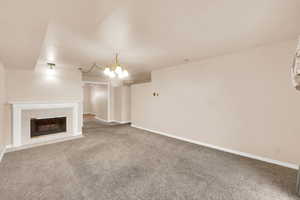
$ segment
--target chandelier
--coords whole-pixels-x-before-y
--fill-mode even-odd
[[[124,69],[120,66],[118,58],[118,54],[116,54],[115,60],[115,64],[111,67],[105,67],[104,74],[109,77],[111,78],[115,78],[117,76],[119,78],[124,78],[129,76],[128,71]]]
[[[88,73],[94,70],[95,68],[103,70],[104,75],[110,78],[115,78],[117,77],[121,79],[128,77],[129,75],[128,71],[122,67],[121,66],[119,63],[118,56],[118,54],[116,54],[115,59],[115,63],[112,65],[111,66],[107,66],[103,67],[96,64],[94,64],[86,71],[85,72],[82,68],[78,68],[84,73]]]

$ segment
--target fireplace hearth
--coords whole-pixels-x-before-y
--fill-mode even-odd
[[[66,117],[59,117],[55,118],[50,118],[40,119],[32,118],[30,121],[31,128],[29,129],[31,130],[30,134],[31,138],[34,137],[47,135],[52,134],[61,133],[66,132]]]

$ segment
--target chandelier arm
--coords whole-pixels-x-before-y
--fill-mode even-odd
[[[117,52],[115,59],[115,65],[118,66],[119,65],[118,54]]]
[[[94,69],[98,69],[102,70],[105,68],[101,66],[100,66],[95,63],[87,70],[84,70],[81,68],[78,69],[83,73],[89,73],[93,71]]]
[[[92,65],[86,70],[85,70],[82,68],[77,68],[83,73],[89,73],[93,71],[95,69],[104,70],[103,73],[111,78],[115,78],[117,76],[122,79],[123,78],[128,77],[128,71],[121,67],[119,63],[118,54],[116,54],[115,59],[115,64],[107,66],[100,66],[95,63]]]

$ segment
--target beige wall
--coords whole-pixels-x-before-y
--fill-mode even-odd
[[[97,117],[102,119],[104,120],[108,120],[108,89],[107,85],[103,84],[91,84],[90,87],[90,109],[92,113],[96,114]]]
[[[81,131],[82,119],[82,101],[83,97],[81,76],[81,72],[77,70],[72,69],[68,69],[60,68],[58,65],[55,70],[55,74],[49,74],[48,69],[45,65],[39,65],[33,70],[6,70],[6,88],[7,100],[8,102],[15,101],[33,101],[38,102],[42,101],[49,102],[69,102],[78,101],[79,106],[80,110],[79,115],[79,120],[78,131]],[[7,143],[10,144],[11,142],[11,120],[10,122],[11,114],[11,109],[8,104],[6,107],[7,112],[6,116],[7,122],[6,130],[7,138]]]
[[[109,107],[108,116],[108,121],[113,121],[114,117],[115,108],[113,107],[115,107],[114,104],[114,88],[110,83],[108,87],[109,88],[108,95],[108,104],[109,102],[108,109]]]
[[[115,87],[113,88],[114,98],[114,102],[113,100],[114,108],[114,112],[113,119],[116,121],[122,121],[122,87]]]
[[[82,75],[82,79],[83,81],[92,82],[106,82],[108,81],[107,77],[103,76],[105,75],[99,74],[94,75],[96,74],[84,74]]]
[[[109,121],[127,122],[130,121],[130,97],[131,99],[130,90],[130,86],[113,86],[113,84],[108,82],[101,82],[93,81],[91,82],[87,81],[84,87],[84,113],[92,113],[96,114],[98,118]]]
[[[122,89],[122,96],[123,94],[122,103],[122,112],[121,116],[122,118],[122,122],[130,122],[131,120],[131,87],[129,86],[123,86]]]
[[[246,152],[259,156],[296,164],[300,164],[300,150],[299,146],[300,136],[299,124],[300,102],[300,93],[292,87],[290,75],[290,66],[297,45],[296,40],[268,46],[261,47],[239,53],[208,59],[201,62],[183,65],[152,72],[152,83],[132,85],[132,123],[137,126],[163,132],[188,139],[238,151]],[[151,96],[154,91],[159,93],[158,97]]]
[[[0,62],[0,155],[5,145],[5,136],[4,131],[5,133],[4,122],[5,124],[4,117],[4,106],[6,99],[5,82],[5,72],[4,68]]]
[[[131,102],[131,87],[129,86],[118,86],[120,87],[115,87],[113,88],[114,98],[114,114],[113,118],[115,121],[122,122],[129,122],[131,121],[130,117],[131,109],[130,110]]]
[[[56,74],[52,75],[48,74],[46,66],[37,66],[35,70],[7,70],[7,77],[6,81],[7,91],[7,97],[8,101],[69,101],[82,101],[82,88],[81,75],[80,71],[76,70],[64,69],[56,68]]]
[[[91,107],[91,89],[89,84],[84,84],[83,87],[83,113],[90,113],[92,112]]]

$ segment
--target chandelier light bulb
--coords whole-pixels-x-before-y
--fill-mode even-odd
[[[116,76],[115,72],[111,71],[109,73],[109,77],[111,78],[115,78]]]
[[[82,73],[89,73],[93,71],[95,69],[99,69],[103,70],[102,73],[106,76],[110,78],[114,78],[117,77],[121,79],[129,76],[129,75],[128,71],[123,68],[119,63],[118,56],[118,54],[116,54],[115,61],[116,62],[112,65],[104,65],[103,67],[96,64],[96,63],[91,66],[90,69],[86,70],[86,71],[81,68],[78,69],[81,70]],[[50,70],[52,70],[55,65],[56,64],[48,63],[49,69]]]
[[[110,70],[107,66],[104,71],[104,74],[109,76],[110,72]]]
[[[123,74],[123,77],[128,77],[129,75],[128,71],[126,70],[124,70],[122,74]]]
[[[122,73],[122,68],[119,66],[117,66],[115,70],[115,73],[119,75]]]
[[[123,77],[124,79],[124,73],[122,72],[118,74],[118,78],[122,79]]]

